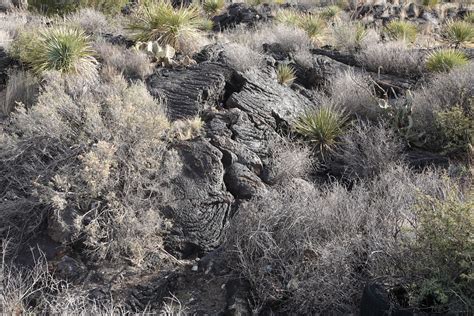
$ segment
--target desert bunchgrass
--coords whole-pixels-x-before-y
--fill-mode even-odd
[[[306,138],[310,143],[314,145],[321,158],[325,159],[327,155],[334,151],[339,139],[344,133],[348,120],[348,116],[341,110],[331,105],[326,106],[322,106],[318,108],[304,111],[297,119],[293,127],[296,132]]]
[[[444,36],[448,42],[458,48],[460,45],[474,41],[474,25],[465,21],[450,21],[445,25],[444,30]]]
[[[225,0],[205,0],[202,4],[202,6],[205,12],[209,15],[213,15],[218,13],[224,8],[225,4]]]
[[[280,23],[291,26],[297,26],[299,22],[301,15],[301,14],[294,10],[286,9],[277,12],[275,16],[275,20],[279,23]]]
[[[40,75],[46,71],[55,70],[64,73],[72,73],[79,74],[85,77],[92,77],[96,72],[97,62],[93,55],[95,55],[88,37],[82,30],[76,28],[60,27],[46,28],[37,34],[33,33],[25,37],[32,42],[26,43],[25,38],[22,39],[16,49],[21,51],[19,55],[22,61],[30,66],[35,74]],[[21,47],[22,43],[26,47]]]
[[[452,49],[445,49],[439,50],[434,52],[429,55],[427,59],[426,64],[427,69],[433,72],[446,72],[456,67],[464,66],[468,63],[468,59],[464,53],[460,51]]]
[[[201,30],[208,24],[206,19],[201,16],[200,9],[196,6],[174,8],[169,0],[161,0],[142,7],[135,15],[128,27],[133,33],[135,40],[144,42],[151,41],[156,41],[163,45],[169,45],[179,51],[184,51],[186,47],[198,43],[202,37]]]
[[[392,21],[385,27],[385,31],[388,37],[394,40],[401,40],[409,42],[414,42],[416,38],[417,34],[417,29],[415,25],[409,22],[401,21]]]
[[[285,85],[291,85],[291,84],[295,79],[295,72],[294,68],[286,64],[280,64],[277,68],[277,79],[280,84]]]

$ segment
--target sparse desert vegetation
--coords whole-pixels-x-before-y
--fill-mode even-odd
[[[468,1],[306,1],[264,0],[236,2],[224,0],[181,1],[159,0],[0,0],[0,232],[2,256],[0,263],[0,315],[42,314],[83,315],[390,315],[471,315],[474,310],[473,234],[474,230],[474,6]]]

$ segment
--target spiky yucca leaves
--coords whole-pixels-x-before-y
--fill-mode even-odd
[[[340,137],[342,136],[346,129],[348,120],[348,116],[343,111],[332,106],[323,106],[317,109],[307,110],[299,116],[293,127],[296,132],[304,137],[315,145],[316,149],[322,158],[323,160],[329,154],[334,151]]]
[[[276,13],[275,18],[276,21],[283,24],[291,26],[298,26],[301,16],[301,14],[293,10],[289,9],[283,9],[285,10],[280,10]]]
[[[277,68],[277,79],[280,84],[285,85],[291,85],[291,84],[295,79],[295,72],[294,68],[286,64],[279,64]]]
[[[299,22],[299,26],[303,29],[312,40],[317,40],[323,35],[325,28],[325,22],[317,15],[307,14],[303,14],[300,18]]]
[[[392,21],[386,26],[385,31],[388,36],[389,37],[394,40],[401,40],[409,42],[414,42],[416,38],[417,34],[417,29],[415,25],[411,23],[403,21]]]
[[[341,8],[335,5],[333,5],[325,8],[321,13],[321,17],[327,20],[329,20],[333,19],[338,15],[341,10]]]
[[[202,6],[204,10],[208,15],[212,15],[216,14],[222,10],[224,8],[225,4],[225,0],[204,0],[202,4]]]
[[[208,25],[207,20],[200,15],[200,9],[194,6],[174,8],[169,0],[161,0],[160,1],[151,3],[141,8],[135,15],[128,27],[134,34],[135,40],[144,42],[151,41],[158,41],[162,46],[169,45],[179,51],[187,50],[188,46],[195,44],[202,38],[202,34],[201,30]]]
[[[429,55],[426,64],[427,69],[433,72],[446,72],[456,67],[463,66],[467,64],[468,60],[467,56],[463,53],[459,51],[452,49],[446,49],[440,50],[434,52]]]
[[[465,15],[464,20],[465,21],[469,23],[474,24],[474,11],[472,12],[470,12]]]
[[[32,42],[24,47],[25,51],[19,55],[21,60],[31,66],[33,70],[37,75],[41,75],[44,71],[56,70],[62,73],[75,73],[85,77],[90,77],[96,74],[97,61],[93,56],[94,54],[89,37],[81,30],[75,28],[61,27],[44,29],[37,34],[32,33],[37,37],[31,37]]]
[[[447,40],[450,43],[457,47],[462,44],[474,41],[474,25],[465,21],[450,21],[445,25],[444,30],[444,36]]]

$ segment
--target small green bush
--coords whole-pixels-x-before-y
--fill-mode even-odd
[[[416,38],[417,34],[417,30],[416,25],[408,22],[402,21],[392,21],[386,26],[385,31],[388,37],[394,40],[403,40],[409,42],[414,42]]]
[[[312,40],[316,40],[322,36],[324,32],[325,28],[325,24],[324,20],[319,17],[320,16],[309,14],[305,14],[300,17],[299,25],[307,34]]]
[[[456,67],[463,66],[467,64],[468,60],[467,56],[463,53],[459,51],[451,49],[446,49],[442,50],[439,50],[430,54],[427,59],[426,64],[427,69],[433,72],[446,72]]]
[[[414,228],[415,238],[410,245],[410,251],[420,259],[412,262],[411,272],[415,278],[410,290],[413,300],[412,305],[424,308],[429,308],[434,312],[447,312],[451,307],[451,310],[467,311],[473,305],[473,288],[474,272],[472,268],[472,256],[474,252],[474,242],[472,236],[474,229],[474,201],[469,196],[463,199],[454,190],[448,191],[446,197],[442,199],[422,195],[415,208],[416,224]]]
[[[291,85],[291,84],[295,79],[295,72],[294,68],[286,64],[280,64],[277,68],[277,79],[280,84],[285,85]]]
[[[436,6],[439,2],[439,0],[423,0],[422,4],[425,6],[430,7]]]
[[[447,23],[444,29],[444,35],[448,42],[454,45],[457,47],[462,44],[472,42],[474,39],[474,25],[465,21],[452,21]]]
[[[323,159],[330,153],[334,151],[335,147],[346,128],[346,124],[348,120],[348,116],[342,111],[332,106],[324,106],[313,110],[308,110],[299,116],[294,126],[294,130],[299,134],[303,136],[313,144],[320,155]]]
[[[301,15],[297,11],[288,9],[283,9],[285,10],[280,10],[276,13],[275,18],[276,21],[283,24],[291,26],[298,26]]]
[[[166,0],[162,0],[143,7],[137,11],[133,19],[128,28],[134,33],[134,39],[141,42],[158,41],[162,46],[169,45],[179,51],[191,51],[197,49],[195,46],[200,45],[203,39],[201,31],[207,25],[208,27],[207,19],[201,17],[199,8],[195,6],[174,8],[170,2]]]
[[[84,32],[75,28],[57,27],[45,29],[39,32],[26,33],[18,38],[19,42],[14,45],[14,50],[22,62],[29,64],[37,75],[41,75],[44,71],[55,70],[64,73],[77,73],[89,78],[94,75],[96,70],[97,62],[93,56],[94,52],[88,37]]]
[[[460,106],[456,106],[448,110],[442,112],[438,112],[436,118],[439,128],[441,139],[445,153],[451,154],[456,153],[467,153],[470,149],[474,140],[474,117],[467,115]],[[474,108],[471,101],[471,112]]]
[[[212,15],[216,14],[222,10],[224,8],[225,4],[225,0],[204,0],[202,4],[202,6],[204,10],[208,15]]]

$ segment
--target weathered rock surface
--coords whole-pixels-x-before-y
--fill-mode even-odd
[[[227,192],[224,183],[224,170],[221,160],[223,154],[206,140],[202,139],[177,143],[173,147],[181,158],[183,166],[178,175],[169,181],[169,188],[174,200],[168,203],[165,208],[165,215],[173,219],[174,229],[167,246],[173,250],[181,253],[185,258],[209,250],[218,245],[229,215],[233,201],[232,195]]]
[[[147,79],[147,83],[150,93],[155,97],[164,99],[167,104],[167,114],[169,119],[173,120],[193,117],[200,114],[205,109],[215,107],[223,97],[225,85],[232,75],[233,71],[229,68],[221,64],[213,63],[203,63],[184,69],[162,69]]]
[[[224,179],[229,191],[237,198],[246,199],[263,194],[266,190],[265,186],[259,177],[255,173],[251,171],[245,166],[239,163],[233,163],[227,170]]]
[[[227,11],[219,15],[214,16],[212,19],[214,26],[214,30],[218,31],[233,27],[240,24],[254,25],[257,21],[265,21],[269,18],[271,14],[271,10],[269,6],[264,5],[257,8],[251,7],[244,3],[234,3],[227,7]]]

